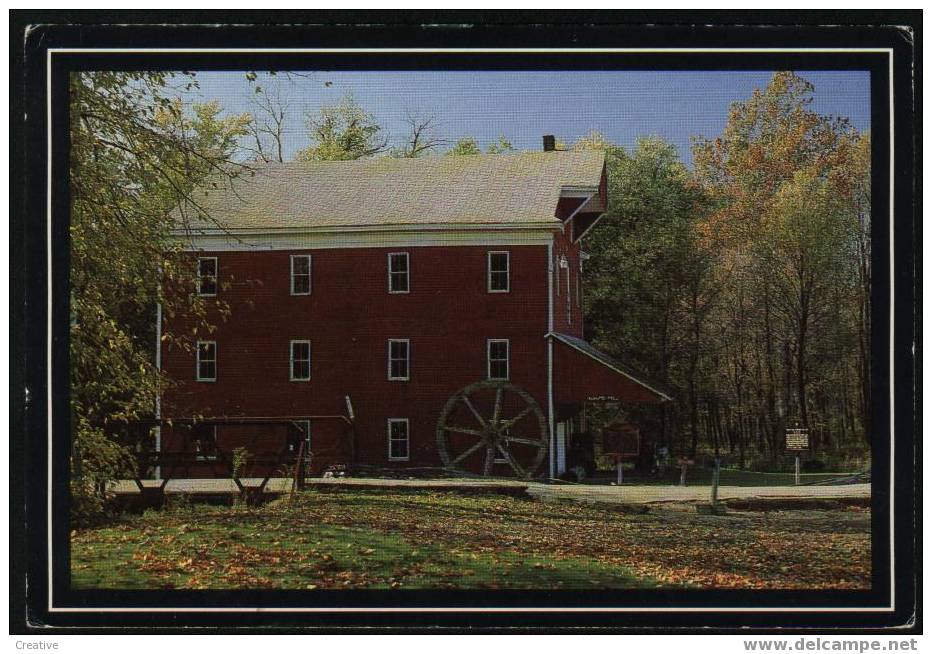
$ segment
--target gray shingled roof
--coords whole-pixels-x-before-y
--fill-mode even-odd
[[[558,151],[497,155],[436,156],[413,159],[382,158],[341,162],[297,162],[262,164],[255,169],[255,175],[243,174],[231,185],[215,189],[197,188],[192,198],[229,230],[280,228],[452,224],[537,223],[555,221],[554,213],[561,190],[568,187],[597,188],[605,160],[603,153]],[[190,217],[197,213],[187,206],[186,214]],[[195,228],[210,225],[194,222]]]

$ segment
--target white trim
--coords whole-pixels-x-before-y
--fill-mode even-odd
[[[197,295],[204,297],[216,297],[219,289],[219,273],[218,256],[199,256],[197,262]],[[211,261],[212,259],[214,266],[214,283],[215,289],[213,293],[206,293],[202,291],[201,286],[202,277],[201,270],[201,261]]]
[[[507,228],[499,229],[492,225],[486,225],[482,230],[443,230],[413,231],[403,230],[385,231],[333,230],[305,233],[294,231],[280,232],[264,231],[242,232],[223,232],[183,235],[174,235],[174,239],[186,251],[211,252],[234,251],[344,249],[375,248],[455,247],[460,246],[493,247],[531,245],[545,246],[552,238],[552,234],[560,228],[560,222],[555,220],[546,228],[524,229]]]
[[[490,338],[487,341],[487,380],[501,380],[506,381],[510,379],[510,339],[504,339],[498,338],[494,339]],[[504,360],[506,368],[506,377],[492,377],[492,366],[491,349],[493,343],[505,343],[506,347],[506,357]],[[501,362],[501,359],[496,359],[495,362]]]
[[[307,339],[294,339],[289,341],[289,381],[294,382],[310,382],[312,369],[311,368],[312,352],[311,341]],[[308,377],[294,377],[294,365],[295,361],[294,354],[294,345],[304,345],[306,344],[308,348]]]
[[[307,296],[312,294],[312,286],[313,282],[312,269],[312,255],[308,254],[293,254],[289,256],[290,268],[290,295],[295,296]],[[295,259],[303,258],[307,259],[308,265],[308,270],[307,274],[308,282],[308,290],[305,292],[295,292],[295,276],[294,265]]]
[[[170,236],[187,239],[205,235],[216,235],[251,236],[261,234],[277,234],[307,236],[319,234],[376,233],[404,232],[409,233],[436,232],[444,233],[502,231],[532,231],[539,230],[558,231],[563,223],[555,217],[550,219],[506,222],[502,221],[496,222],[483,221],[469,222],[432,222],[416,223],[408,222],[377,224],[348,224],[271,226],[267,225],[252,227],[209,227],[176,228],[170,231]]]
[[[565,225],[574,219],[573,218],[585,208],[596,195],[597,191],[596,193],[591,192],[586,194],[581,194],[573,197],[582,197],[586,199],[579,204],[563,222]]]
[[[388,338],[387,365],[387,379],[390,381],[409,381],[411,372],[410,367],[410,356],[411,352],[410,343],[410,339],[404,338]],[[392,376],[392,343],[405,343],[405,362],[406,376]]]
[[[406,294],[410,293],[411,285],[411,277],[410,256],[407,251],[400,251],[398,252],[391,252],[387,253],[387,281],[389,294]],[[404,273],[407,287],[403,290],[394,290],[392,286],[392,275],[395,274],[401,275],[403,271],[392,271],[392,257],[404,256],[406,263]]]
[[[605,214],[605,212],[603,212],[575,239],[575,242],[581,242],[583,238],[587,235],[589,231],[593,228],[601,221]]]
[[[500,250],[487,251],[487,293],[510,293],[510,251]],[[493,255],[499,255],[504,253],[506,260],[506,265],[505,269],[506,279],[506,289],[492,289],[492,276],[493,272],[491,264]],[[501,271],[493,271],[500,273]]]
[[[408,418],[387,418],[387,435],[388,461],[410,461],[410,451],[411,447],[410,440],[410,427]],[[402,457],[392,457],[392,426],[394,423],[405,424],[405,434],[406,456]]]
[[[894,556],[895,540],[892,536],[895,532],[895,489],[893,480],[895,479],[895,392],[895,364],[893,355],[895,334],[895,291],[896,263],[894,247],[894,225],[895,179],[893,171],[895,170],[894,151],[895,136],[894,129],[894,81],[893,52],[891,48],[889,56],[889,136],[890,149],[889,174],[889,272],[890,287],[889,314],[889,326],[890,351],[889,372],[890,460],[889,526],[891,538],[889,553],[890,561],[890,582],[891,610],[894,606],[896,573]],[[916,185],[914,189],[922,188]]]
[[[195,380],[198,382],[214,382],[217,380],[218,366],[218,351],[219,349],[216,341],[206,341],[198,340],[196,343],[196,371]],[[201,345],[213,345],[213,351],[214,376],[209,378],[201,376]],[[212,360],[206,359],[207,363]]]
[[[552,332],[546,336],[551,341],[555,339],[579,352],[584,354],[593,360],[626,377],[639,385],[644,387],[661,397],[667,400],[674,399],[667,394],[654,388],[643,381],[638,379],[630,374],[600,359],[597,359],[588,352],[578,347],[572,343],[561,338],[559,334]]]

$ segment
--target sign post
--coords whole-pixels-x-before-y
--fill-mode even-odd
[[[636,424],[625,423],[615,423],[602,428],[602,454],[615,456],[616,464],[617,485],[621,486],[623,482],[623,463],[625,459],[636,459],[640,452],[640,431]]]
[[[786,429],[786,450],[795,452],[795,486],[800,485],[800,452],[809,450],[809,434],[807,428],[800,428],[797,423],[796,427]]]

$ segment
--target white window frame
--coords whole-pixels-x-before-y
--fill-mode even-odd
[[[195,456],[195,460],[200,461],[216,461],[218,457],[217,452],[217,426],[215,423],[212,427],[212,436],[214,448],[214,454],[203,454],[197,453]]]
[[[387,255],[387,276],[388,292],[391,294],[406,294],[410,293],[411,283],[410,259],[409,252],[404,251],[402,252],[389,252]],[[406,280],[406,290],[394,290],[392,280],[393,271],[392,268],[392,258],[398,256],[404,256],[406,263],[406,268],[404,272]],[[393,274],[402,274],[399,270]]]
[[[219,288],[219,268],[218,257],[214,256],[207,256],[203,257],[198,257],[197,264],[197,295],[204,297],[215,297]],[[214,285],[215,289],[213,293],[207,292],[203,292],[201,286],[202,279],[201,270],[201,261],[213,261],[214,273]]]
[[[293,296],[302,296],[311,295],[312,291],[312,255],[306,254],[299,254],[297,255],[290,255],[290,294]],[[295,289],[295,281],[296,277],[294,263],[298,258],[307,260],[308,268],[307,266],[308,290],[305,292],[297,292]]]
[[[218,364],[218,351],[219,349],[216,341],[204,341],[198,340],[196,343],[196,381],[201,382],[214,382],[217,380]],[[210,378],[201,376],[201,355],[202,345],[213,345],[213,351],[214,376]],[[210,359],[205,360],[210,362]]]
[[[409,381],[411,373],[410,353],[411,355],[410,339],[405,338],[403,339],[400,338],[396,339],[388,339],[387,356],[387,379],[390,381]],[[392,376],[392,347],[393,343],[404,343],[406,347],[406,356],[405,360],[406,376]],[[399,361],[402,359],[394,359]]]
[[[487,251],[487,292],[492,293],[510,293],[510,251]],[[491,264],[493,255],[501,255],[505,255],[506,261],[506,266],[504,271],[506,276],[506,289],[492,289],[492,274],[493,272]],[[498,273],[503,271],[494,271]]]
[[[487,339],[487,379],[492,380],[508,380],[510,377],[510,339]],[[506,377],[493,377],[491,372],[492,366],[491,350],[493,343],[506,343],[506,358],[504,359],[506,368]],[[496,361],[501,361],[501,359],[496,359]]]
[[[296,339],[290,340],[289,347],[289,380],[293,382],[308,382],[311,378],[311,341],[307,339]],[[295,362],[294,353],[294,346],[300,344],[306,344],[308,348],[308,375],[306,378],[294,376],[294,366]]]
[[[387,421],[387,433],[388,461],[409,461],[411,445],[409,418],[389,418]],[[406,456],[402,457],[396,457],[392,456],[392,425],[396,423],[405,424],[405,432]]]

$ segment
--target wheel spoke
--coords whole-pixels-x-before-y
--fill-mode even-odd
[[[479,449],[484,445],[484,441],[479,441],[458,456],[452,460],[451,464],[455,465],[469,456]]]
[[[481,416],[470,401],[466,395],[461,396],[462,400],[466,405],[472,413],[483,428],[486,427],[486,422]]]
[[[500,443],[497,447],[512,468],[518,476],[523,477],[528,476],[526,471],[517,462],[510,452],[504,448]]]
[[[503,438],[507,441],[511,443],[517,443],[539,447],[545,445],[541,441],[537,441],[521,437],[513,437],[506,434]]]
[[[522,419],[533,411],[532,407],[527,407],[516,416],[512,418],[502,421],[501,426],[502,428],[506,429],[513,426]]]
[[[482,436],[482,431],[476,429],[464,427],[457,425],[444,425],[439,428],[444,431],[474,435],[478,436]]]
[[[498,423],[499,418],[501,410],[502,398],[503,394],[503,390],[500,385],[496,390],[496,395],[495,402],[492,419],[492,424],[494,425]]]

